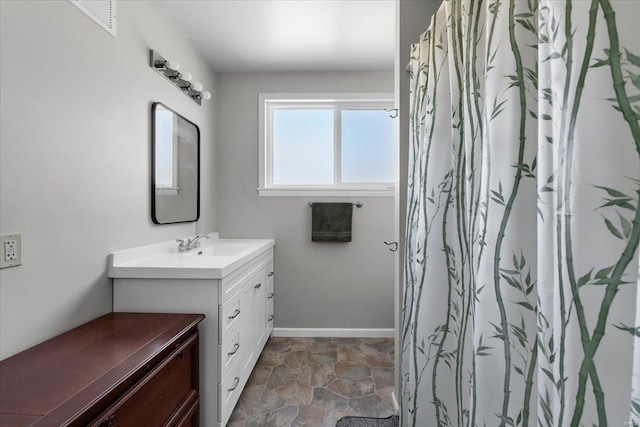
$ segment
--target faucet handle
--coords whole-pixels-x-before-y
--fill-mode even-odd
[[[176,239],[176,241],[179,245],[178,244],[178,249],[180,252],[184,252],[186,250],[187,246],[187,241],[186,243],[184,239]]]
[[[193,247],[200,247],[200,240],[204,238],[207,239],[211,237],[205,234],[197,234],[193,239],[189,239],[187,243],[189,245],[196,245]]]

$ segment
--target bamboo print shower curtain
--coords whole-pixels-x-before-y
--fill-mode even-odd
[[[608,0],[445,0],[420,41],[411,48],[411,132],[402,341],[402,393],[403,426],[619,426],[640,424],[640,293],[638,289],[640,212],[640,2]]]

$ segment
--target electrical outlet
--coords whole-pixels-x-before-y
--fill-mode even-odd
[[[5,261],[12,261],[16,260],[17,256],[16,253],[16,249],[17,243],[15,239],[11,239],[9,240],[5,240]]]
[[[14,267],[22,264],[21,249],[21,236],[20,232],[15,234],[5,235],[0,236],[0,268]]]

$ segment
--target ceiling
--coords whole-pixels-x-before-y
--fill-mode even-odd
[[[161,0],[162,5],[193,42],[215,72],[252,72],[301,71],[339,71],[392,70],[394,63],[395,31],[395,0]]]

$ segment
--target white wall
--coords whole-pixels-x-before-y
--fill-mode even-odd
[[[233,238],[250,237],[275,239],[276,300],[275,307],[275,328],[394,328],[393,255],[382,242],[394,239],[393,197],[381,198],[355,197],[341,200],[353,201],[360,200],[365,204],[361,209],[353,208],[353,242],[345,244],[311,243],[310,238],[310,210],[308,202],[340,199],[293,197],[259,197],[256,189],[258,185],[258,93],[263,92],[270,93],[321,92],[393,92],[393,72],[371,73],[263,73],[217,74],[216,80],[218,162],[217,173],[220,178],[218,196],[218,228],[222,237]]]
[[[167,57],[175,58],[215,95],[214,75],[170,17],[155,2],[123,1],[117,2],[118,34],[115,39],[67,1],[0,1],[0,83],[2,88],[0,110],[0,234],[23,232],[23,266],[0,270],[0,358],[4,358],[111,310],[112,306],[111,282],[106,275],[106,256],[111,251],[216,229],[214,172],[210,166],[215,162],[213,117],[214,109],[212,101],[199,106],[154,72],[148,65],[150,47]],[[200,126],[202,154],[201,224],[154,225],[150,218],[150,108],[153,101],[163,102]]]

